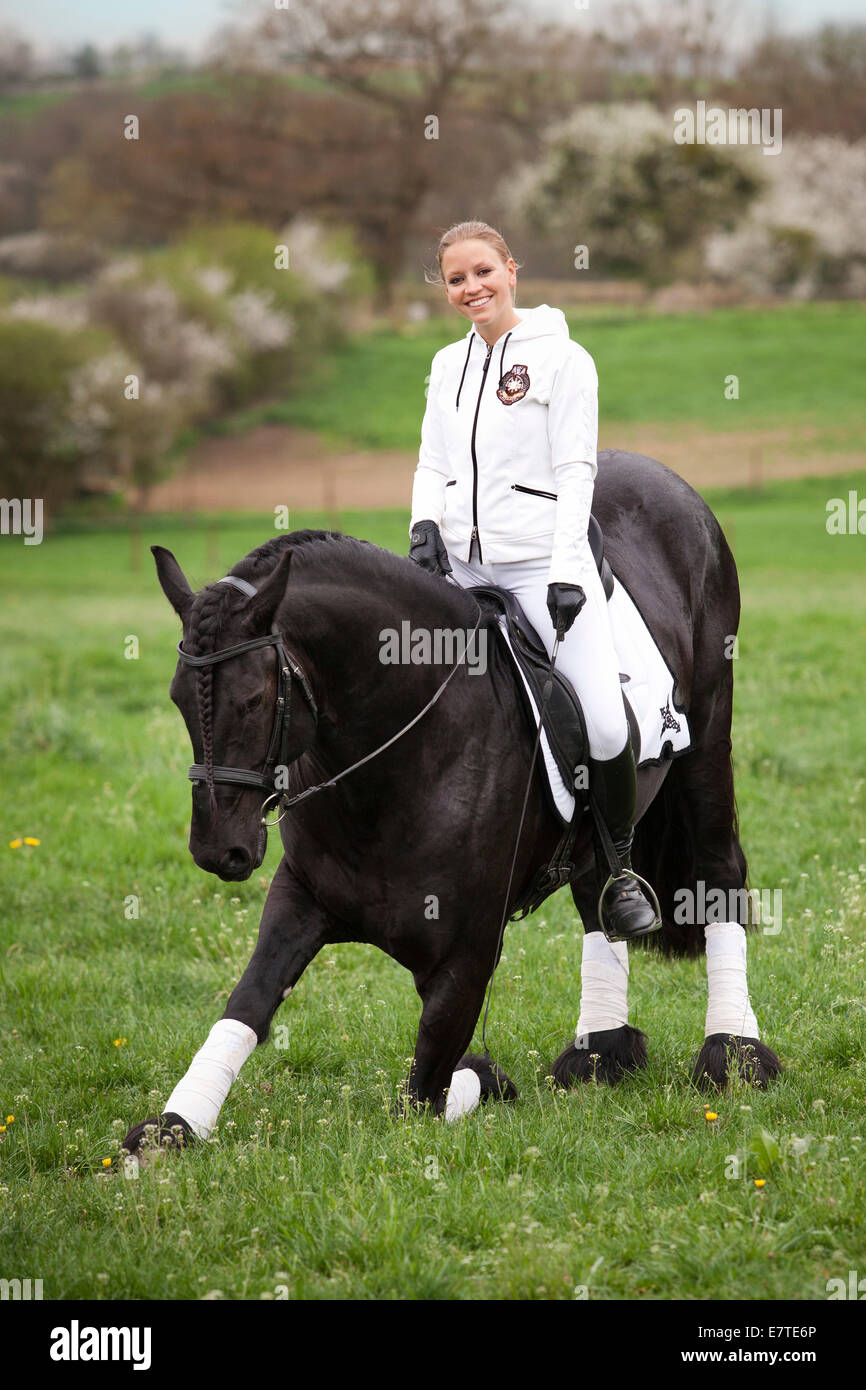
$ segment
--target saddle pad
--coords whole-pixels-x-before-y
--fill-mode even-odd
[[[690,745],[690,734],[685,714],[674,706],[674,679],[636,606],[623,586],[615,578],[613,593],[608,603],[608,613],[620,671],[629,677],[622,682],[622,689],[635,717],[640,733],[640,753],[636,761],[638,766],[663,760],[687,750]],[[572,789],[566,786],[549,744],[546,731],[542,730],[540,742],[544,771],[553,801],[565,824],[570,822],[574,814],[575,800]],[[500,615],[498,622],[512,660],[526,691],[537,728],[539,712],[533,693],[513,653],[504,615]]]
[[[659,762],[686,751],[692,744],[686,714],[674,706],[675,680],[642,617],[626,589],[615,579],[613,594],[607,606],[620,671],[628,676],[622,687],[640,729],[640,754],[636,761],[638,766]]]

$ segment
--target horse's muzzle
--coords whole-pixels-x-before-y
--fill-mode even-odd
[[[217,876],[222,880],[228,882],[238,882],[247,880],[263,861],[267,845],[267,829],[263,826],[258,826],[259,831],[254,850],[244,844],[236,844],[221,848],[215,847],[212,842],[208,844],[195,844],[191,835],[189,849],[198,867]]]

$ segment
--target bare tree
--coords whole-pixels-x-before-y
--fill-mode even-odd
[[[25,86],[32,78],[34,69],[34,58],[32,46],[11,29],[2,29],[0,33],[0,96],[5,95],[19,87]]]
[[[611,59],[629,85],[628,96],[645,95],[663,110],[679,97],[690,95],[696,84],[707,78],[718,78],[729,64],[729,48],[737,16],[738,0],[656,0],[651,5],[637,0],[617,0],[606,14],[601,30]]]
[[[259,29],[284,67],[323,79],[332,91],[343,93],[361,104],[357,138],[362,147],[370,135],[385,157],[385,182],[367,214],[366,242],[377,272],[380,304],[388,304],[418,212],[435,181],[443,174],[438,142],[440,129],[474,93],[502,83],[501,61],[514,39],[514,14],[501,0],[429,0],[421,6],[414,0],[312,0],[296,11],[275,11]],[[477,147],[464,156],[484,165],[486,149]]]
[[[783,107],[786,133],[840,134],[850,141],[861,139],[866,129],[866,24],[826,25],[807,35],[788,36],[772,32],[766,32],[739,65],[731,95],[734,104],[754,104],[754,93],[760,91],[762,105]]]

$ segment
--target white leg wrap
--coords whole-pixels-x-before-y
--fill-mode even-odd
[[[227,1095],[243,1064],[257,1044],[257,1034],[243,1022],[222,1018],[213,1027],[206,1042],[195,1056],[185,1076],[175,1087],[164,1108],[165,1112],[176,1112],[188,1123],[199,1138],[206,1140],[210,1138]]]
[[[583,942],[581,976],[581,1001],[575,1044],[578,1048],[589,1033],[619,1028],[628,1022],[628,980],[629,972],[628,949],[626,942],[609,943],[601,931],[584,934]]]
[[[481,1090],[480,1079],[475,1071],[470,1068],[461,1068],[453,1073],[451,1083],[446,1097],[445,1118],[450,1122],[474,1111],[480,1102]]]
[[[746,967],[746,936],[743,927],[737,923],[717,923],[705,926],[708,999],[705,1029],[705,1036],[722,1033],[759,1039],[757,1022],[750,1003]]]

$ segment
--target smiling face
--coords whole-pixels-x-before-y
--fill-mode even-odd
[[[506,331],[514,327],[520,320],[513,307],[511,292],[516,283],[516,271],[513,257],[505,261],[485,240],[473,238],[455,243],[447,248],[442,256],[441,268],[448,301],[458,312],[472,322],[481,336],[489,343],[493,343]]]

